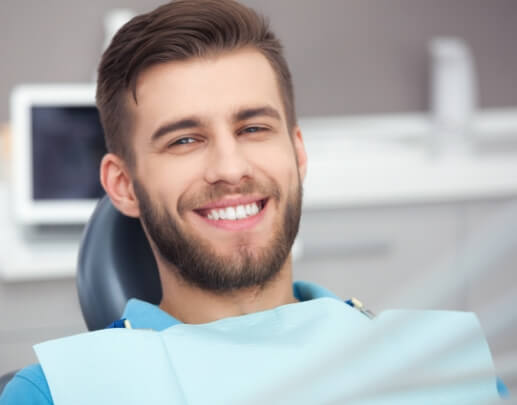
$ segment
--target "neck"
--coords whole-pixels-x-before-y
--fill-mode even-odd
[[[183,323],[196,324],[211,322],[219,319],[268,310],[283,305],[296,302],[293,292],[292,283],[292,270],[291,257],[290,255],[275,279],[269,282],[266,286],[254,287],[226,293],[216,293],[204,290],[186,283],[177,277],[177,273],[165,268],[159,264],[163,295],[160,308],[170,314]]]

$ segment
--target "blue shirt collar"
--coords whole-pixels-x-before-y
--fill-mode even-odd
[[[122,317],[129,320],[133,328],[140,329],[152,329],[157,331],[161,331],[181,322],[166,312],[161,309],[156,305],[134,298],[129,300],[126,306]],[[298,281],[293,284],[293,291],[295,298],[301,301],[307,301],[313,299],[326,297],[341,300],[340,298],[325,288],[309,282]]]

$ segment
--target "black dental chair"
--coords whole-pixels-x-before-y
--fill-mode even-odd
[[[161,295],[161,287],[155,260],[145,235],[138,220],[124,216],[114,207],[108,197],[104,196],[99,202],[84,231],[79,252],[76,282],[80,304],[84,319],[89,330],[102,329],[121,317],[127,301],[131,298],[138,298],[156,304],[160,303]],[[0,396],[4,388],[17,371],[13,371],[0,377]]]
[[[80,303],[84,319],[89,330],[103,329],[115,320],[120,318],[127,301],[131,298],[138,298],[157,305],[161,298],[161,288],[156,263],[148,242],[140,224],[139,220],[122,215],[112,204],[108,197],[104,196],[99,202],[84,231],[79,253],[77,277],[77,286]]]

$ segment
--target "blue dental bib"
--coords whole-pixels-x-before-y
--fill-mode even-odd
[[[319,298],[313,300],[279,307],[272,310],[224,319],[201,325],[178,324],[160,332],[134,329],[109,329],[46,342],[35,346],[55,404],[187,404],[359,404],[363,405],[412,404],[484,404],[499,400],[491,355],[476,317],[468,312],[387,310],[372,320],[347,304],[332,298]]]

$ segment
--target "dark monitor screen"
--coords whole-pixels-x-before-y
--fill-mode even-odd
[[[92,199],[99,198],[104,194],[99,179],[99,164],[106,151],[102,128],[97,108],[93,106],[32,106],[32,158],[33,200],[83,199]]]

